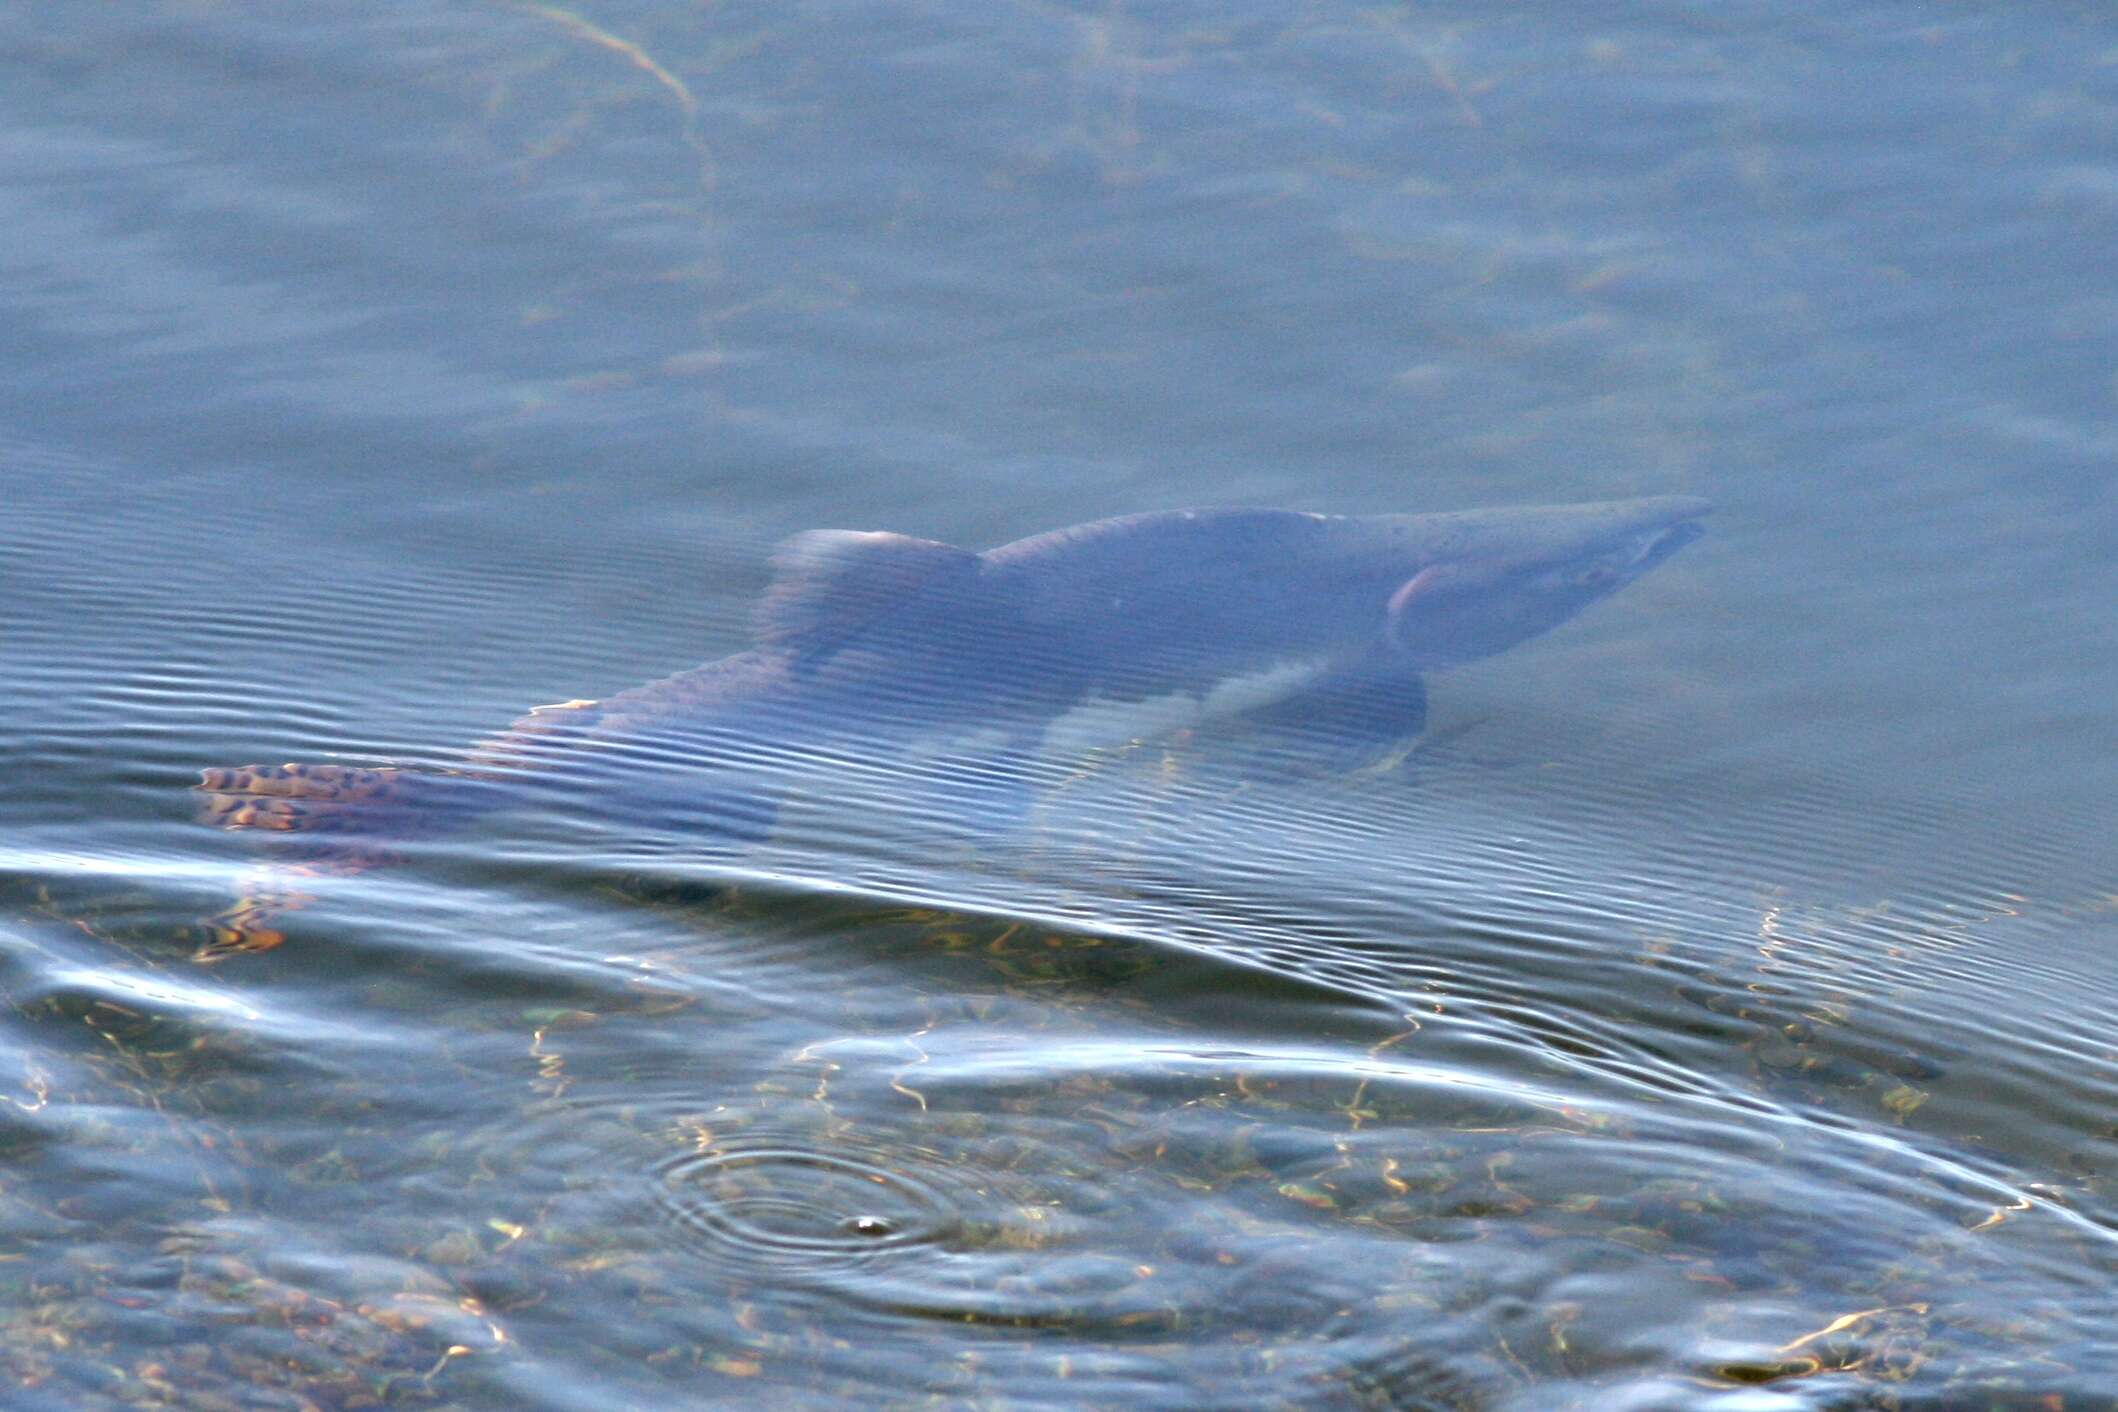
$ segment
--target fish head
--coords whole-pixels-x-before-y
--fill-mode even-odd
[[[1334,523],[1347,557],[1367,567],[1368,592],[1382,588],[1382,631],[1390,648],[1418,670],[1445,668],[1490,656],[1556,627],[1586,607],[1633,582],[1703,533],[1700,521],[1710,506],[1693,497],[1658,497],[1604,503],[1437,514],[1350,518]]]

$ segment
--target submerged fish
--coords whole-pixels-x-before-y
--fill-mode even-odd
[[[307,871],[350,873],[372,864],[380,846],[548,791],[662,825],[678,820],[724,839],[758,839],[770,829],[795,761],[914,763],[927,775],[970,782],[1019,780],[1038,763],[1236,717],[1264,736],[1341,748],[1409,739],[1424,725],[1426,673],[1490,655],[1547,630],[1647,572],[1699,534],[1705,501],[1671,498],[1428,515],[1330,516],[1288,511],[1210,510],[1141,514],[1052,531],[980,553],[907,535],[826,530],[796,536],[779,550],[748,651],[606,698],[539,708],[438,771],[295,764],[206,770],[204,817],[223,826],[301,834]],[[277,944],[254,903],[208,943],[204,957]]]

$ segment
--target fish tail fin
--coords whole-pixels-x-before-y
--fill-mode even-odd
[[[418,776],[399,769],[292,763],[278,766],[252,765],[208,769],[201,772],[199,821],[230,829],[288,833],[381,834],[412,822],[417,814]]]
[[[231,830],[254,831],[268,836],[273,862],[254,871],[241,886],[236,903],[205,923],[206,939],[193,958],[207,963],[278,946],[284,938],[277,923],[316,899],[300,888],[304,879],[353,876],[397,862],[402,844],[439,832],[468,814],[481,782],[471,776],[325,764],[288,764],[275,766],[251,765],[204,770],[198,785],[200,821]]]

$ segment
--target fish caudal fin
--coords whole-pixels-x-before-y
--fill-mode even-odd
[[[208,962],[278,946],[284,938],[276,923],[316,899],[299,888],[303,880],[356,875],[398,861],[397,845],[436,832],[462,813],[463,793],[476,783],[468,777],[326,764],[288,764],[276,766],[253,765],[203,770],[198,789],[200,821],[233,830],[258,831],[271,836],[273,861],[244,881],[236,904],[206,922],[207,939],[193,959]]]
[[[250,765],[201,771],[199,820],[225,828],[293,832],[365,833],[385,827],[406,811],[412,776],[397,768],[367,768],[332,765],[289,764],[277,766]]]

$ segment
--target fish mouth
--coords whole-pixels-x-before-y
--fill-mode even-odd
[[[1631,536],[1621,550],[1623,557],[1612,565],[1628,582],[1648,572],[1706,533],[1702,518],[1711,511],[1710,501],[1688,497],[1671,497],[1662,508],[1664,517],[1660,522],[1641,529]]]
[[[1648,533],[1635,548],[1634,571],[1644,573],[1706,534],[1705,526],[1696,519],[1689,519]]]

